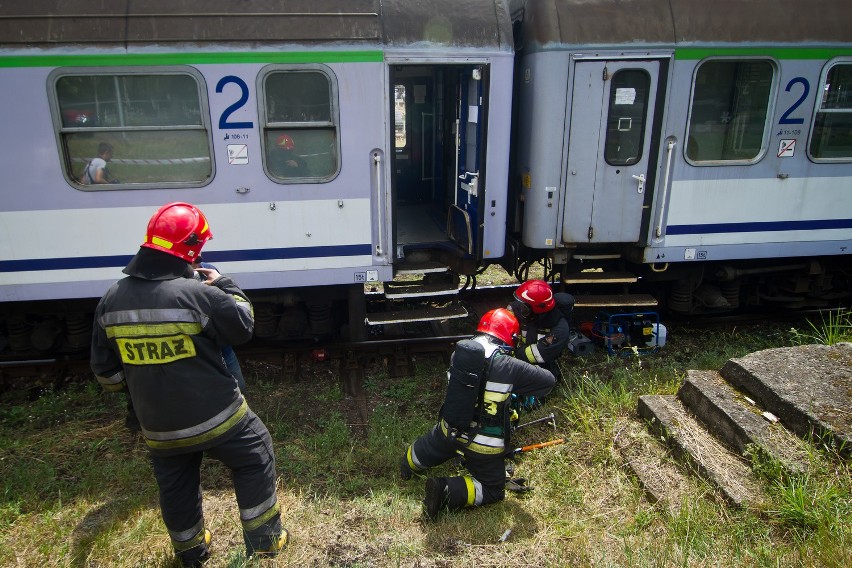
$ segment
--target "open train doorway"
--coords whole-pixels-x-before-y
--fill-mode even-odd
[[[397,262],[409,258],[440,260],[452,265],[454,259],[476,259],[479,254],[481,216],[479,202],[484,192],[485,120],[487,112],[487,65],[428,64],[392,65],[390,76],[392,111],[392,182],[394,257]]]

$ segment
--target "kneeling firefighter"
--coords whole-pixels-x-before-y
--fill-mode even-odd
[[[400,464],[401,477],[406,480],[432,467],[442,464],[461,453],[469,475],[446,478],[426,478],[424,510],[427,519],[434,520],[443,509],[456,510],[466,507],[486,505],[503,499],[505,495],[506,472],[505,463],[510,432],[510,395],[543,397],[548,394],[555,384],[554,376],[550,371],[515,358],[513,352],[520,324],[509,310],[501,308],[490,311],[483,316],[473,338],[457,342],[448,371],[448,385],[438,424],[409,447]]]

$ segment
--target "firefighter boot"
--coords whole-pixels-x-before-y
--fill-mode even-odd
[[[400,460],[399,467],[400,477],[403,481],[407,481],[411,479],[413,472],[408,463],[407,456],[403,456]]]
[[[178,553],[182,566],[186,568],[193,568],[198,567],[208,560],[210,555],[209,548],[212,539],[212,535],[210,531],[205,528],[204,533],[203,542],[187,550]]]
[[[289,544],[289,534],[287,530],[282,528],[280,534],[276,537],[272,537],[269,548],[262,549],[257,549],[252,552],[250,556],[258,558],[270,558],[274,557],[284,548]]]
[[[424,513],[428,520],[435,520],[446,506],[449,500],[448,486],[446,478],[430,478],[426,480],[425,488],[424,507]]]

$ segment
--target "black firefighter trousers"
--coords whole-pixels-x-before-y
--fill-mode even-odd
[[[204,454],[221,462],[231,470],[248,555],[258,552],[272,550],[274,542],[282,531],[276,488],[275,459],[270,435],[265,424],[250,410],[242,429],[221,444],[205,450],[165,457],[152,454],[153,469],[159,488],[161,513],[176,552],[183,560],[195,560],[188,557],[206,555],[207,551],[203,545],[204,527],[200,473],[201,462]]]
[[[445,435],[439,422],[431,431],[417,439],[410,448],[411,458],[418,470],[424,470],[441,464],[461,454],[464,460],[464,464],[470,475],[447,478],[448,496],[447,508],[452,511],[465,507],[486,505],[504,499],[506,478],[505,459],[504,454],[482,454],[469,449],[455,439]]]

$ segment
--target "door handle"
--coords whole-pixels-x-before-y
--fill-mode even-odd
[[[641,174],[637,175],[632,175],[632,178],[638,181],[638,185],[637,192],[640,194],[644,192],[646,178],[644,174]]]

